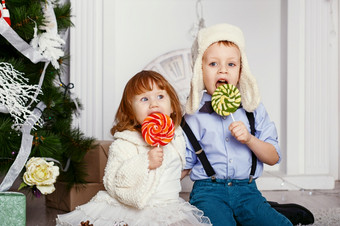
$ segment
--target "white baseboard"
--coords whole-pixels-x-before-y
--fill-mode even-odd
[[[259,190],[299,190],[303,189],[307,190],[318,189],[334,189],[335,183],[335,178],[329,175],[281,175],[278,173],[264,172],[262,176],[255,181],[257,185]]]

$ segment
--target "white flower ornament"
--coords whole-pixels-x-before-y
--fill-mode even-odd
[[[34,186],[35,185],[40,192],[45,195],[51,193],[55,191],[54,183],[56,182],[56,179],[59,174],[59,168],[58,166],[54,166],[54,162],[48,162],[41,158],[35,157],[33,157],[27,162],[26,167],[26,171],[23,176],[23,179],[24,183],[30,186]]]

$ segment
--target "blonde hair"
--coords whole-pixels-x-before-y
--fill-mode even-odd
[[[115,117],[115,124],[110,131],[113,136],[118,130],[120,132],[124,130],[132,130],[141,131],[141,126],[137,121],[135,114],[132,107],[132,101],[134,96],[152,90],[152,85],[155,84],[159,87],[158,88],[167,92],[170,98],[171,106],[174,112],[170,115],[176,128],[179,126],[181,121],[182,115],[180,104],[177,94],[175,90],[167,80],[160,74],[154,71],[143,70],[131,78],[126,85],[123,93],[122,98]]]

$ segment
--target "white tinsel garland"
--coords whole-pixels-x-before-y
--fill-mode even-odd
[[[28,78],[23,77],[23,73],[22,73],[14,69],[10,63],[0,62],[0,112],[12,114],[11,115],[14,119],[14,123],[13,125],[15,129],[20,129],[20,127],[25,121],[32,113],[27,107],[27,103],[31,100],[33,102],[37,102],[33,95],[37,92],[42,93],[38,85],[27,85]]]
[[[64,56],[64,52],[62,48],[65,43],[65,41],[59,36],[57,28],[57,23],[55,15],[53,6],[54,0],[50,0],[42,5],[45,20],[44,25],[39,27],[41,29],[47,31],[41,34],[37,34],[37,28],[35,25],[34,32],[34,37],[30,43],[33,48],[41,53],[45,57],[50,60],[55,69],[59,69],[59,64],[57,60],[61,57]]]

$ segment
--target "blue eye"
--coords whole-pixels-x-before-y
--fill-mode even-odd
[[[215,62],[213,62],[208,65],[212,66],[217,66],[217,63]]]
[[[144,97],[142,98],[141,99],[142,102],[148,101],[148,98]]]
[[[164,95],[158,95],[157,98],[159,99],[163,99],[164,97]]]
[[[233,63],[228,63],[228,66],[237,66]]]

